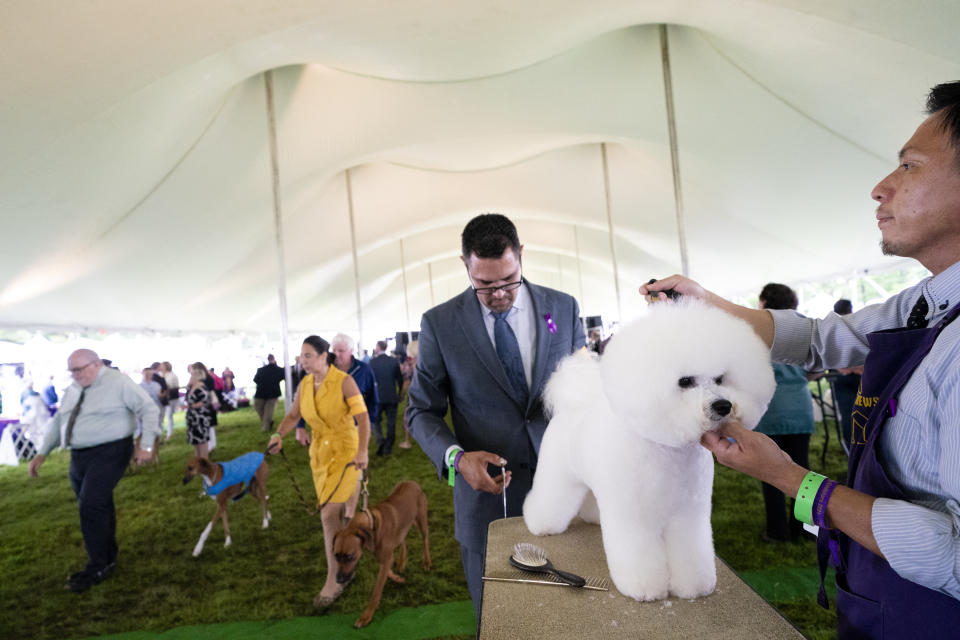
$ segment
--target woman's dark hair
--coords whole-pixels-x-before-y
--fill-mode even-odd
[[[515,255],[519,258],[520,254],[520,244],[516,228],[510,220],[502,214],[488,213],[479,215],[470,220],[462,232],[462,256],[468,260],[472,254],[482,258],[500,258],[508,247],[512,249]]]
[[[322,338],[316,335],[311,335],[304,339],[303,344],[308,344],[317,351],[318,354],[326,354],[327,358],[327,363],[328,365],[333,363],[335,359],[335,355],[329,351],[330,346],[328,342]]]
[[[776,283],[768,283],[763,288],[759,295],[760,302],[763,302],[766,309],[776,310],[781,309],[797,309],[798,303],[798,298],[795,292],[787,285]]]
[[[948,83],[938,84],[930,90],[927,100],[927,112],[931,115],[942,112],[940,124],[942,128],[949,136],[958,163],[960,163],[960,80]]]

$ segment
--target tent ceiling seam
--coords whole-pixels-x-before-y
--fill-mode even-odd
[[[172,175],[190,155],[200,142],[204,138],[221,114],[234,90],[230,89],[226,94],[222,102],[203,129],[196,138],[173,165],[148,192],[121,216],[96,237],[95,241],[102,240],[120,226],[148,200]]]
[[[703,39],[718,55],[750,81],[769,95],[797,114],[824,131],[841,140],[865,154],[886,164],[890,163],[890,158],[885,157],[867,148],[824,123],[807,113],[773,90],[739,64],[729,55],[723,51],[701,30],[697,29],[697,32]]]

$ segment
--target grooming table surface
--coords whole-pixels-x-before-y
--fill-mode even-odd
[[[482,615],[479,638],[486,640],[513,638],[646,638],[694,640],[701,639],[803,639],[802,635],[768,603],[739,578],[726,564],[717,559],[717,587],[713,595],[693,600],[672,597],[656,602],[638,602],[619,593],[610,579],[602,544],[600,527],[575,518],[568,530],[561,535],[540,537],[530,534],[520,516],[495,521],[489,526],[484,575],[488,577],[520,577],[508,560],[517,542],[530,542],[542,547],[555,567],[595,580],[587,584],[609,584],[610,591],[584,590],[561,586],[484,581]],[[545,574],[523,573],[523,577],[537,580],[549,579]]]

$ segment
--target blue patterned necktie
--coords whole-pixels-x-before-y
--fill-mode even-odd
[[[519,395],[523,406],[527,405],[529,393],[518,341],[512,329],[506,320],[509,311],[501,313],[491,312],[494,319],[494,335],[496,350],[510,381]]]
[[[928,321],[926,317],[929,307],[922,293],[920,297],[916,302],[909,315],[907,323],[907,328],[915,329],[916,328],[924,328],[928,326]]]

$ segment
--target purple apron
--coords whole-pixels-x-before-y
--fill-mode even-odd
[[[826,596],[822,583],[831,554],[836,571],[837,592],[838,636],[841,640],[853,639],[952,638],[960,637],[960,601],[900,577],[886,560],[866,549],[838,530],[828,532],[821,528],[818,540],[818,560],[821,576],[820,603],[826,607]],[[913,329],[894,329],[868,334],[870,348],[853,413],[853,429],[847,486],[870,496],[906,500],[904,493],[886,474],[881,463],[883,453],[878,443],[887,419],[896,414],[898,394],[931,348],[942,330],[960,314],[960,305],[956,305],[936,327]]]

